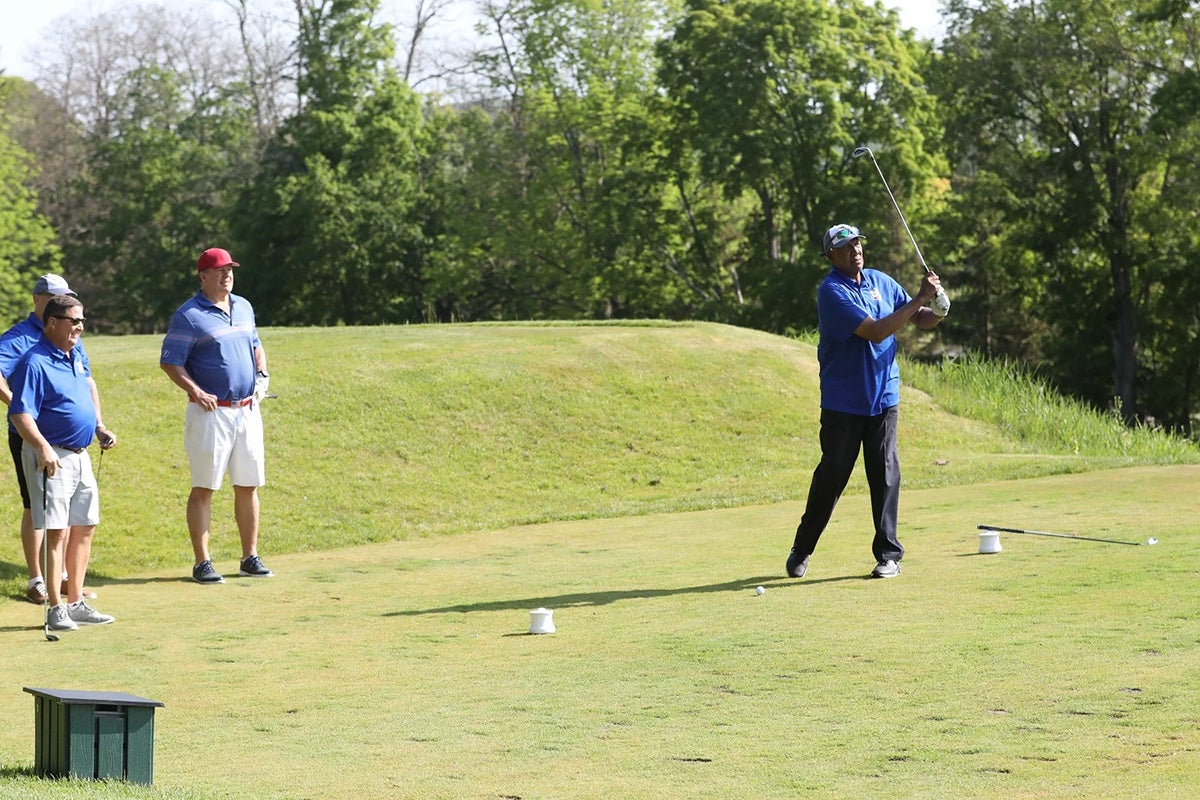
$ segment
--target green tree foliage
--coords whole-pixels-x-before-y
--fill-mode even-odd
[[[477,60],[480,71],[504,99],[460,118],[453,130],[460,136],[463,184],[461,212],[448,222],[460,254],[440,288],[437,308],[452,309],[454,318],[684,316],[738,302],[736,278],[713,260],[692,257],[703,250],[700,212],[686,213],[701,200],[665,146],[670,137],[664,101],[657,89],[654,44],[673,8],[668,4],[643,0],[549,2],[545,0],[518,0],[488,7],[487,17],[498,46]]]
[[[1200,406],[1200,283],[1194,266],[1200,262],[1200,231],[1194,221],[1200,204],[1200,26],[1197,22],[1197,3],[1186,0],[1161,0],[1156,9],[1153,3],[1143,19],[1168,21],[1177,58],[1154,95],[1154,114],[1149,128],[1161,145],[1162,161],[1148,181],[1155,189],[1141,225],[1149,253],[1144,267],[1151,281],[1144,300],[1146,308],[1141,333],[1139,386],[1144,388],[1142,404],[1166,424],[1195,436]]]
[[[88,307],[89,330],[112,333],[162,331],[175,307],[195,288],[194,263],[199,251],[213,243],[227,245],[232,192],[254,170],[259,153],[254,122],[264,124],[237,69],[239,51],[195,17],[169,15],[162,9],[136,8],[126,12],[60,20],[60,36],[67,53],[43,67],[40,91],[27,99],[20,134],[43,164],[39,203],[60,231],[65,274]]]
[[[835,4],[818,0],[688,0],[685,16],[662,46],[662,82],[674,102],[678,134],[697,149],[701,174],[720,184],[730,202],[750,196],[755,200],[756,224],[745,231],[750,249],[744,254],[762,312],[757,323],[773,329],[814,323],[813,292],[826,267],[819,257],[822,232],[834,222],[845,221],[890,234],[871,239],[871,261],[894,272],[895,261],[906,257],[889,202],[870,164],[850,160],[850,153],[858,144],[872,145],[887,162],[890,182],[918,221],[939,203],[932,180],[942,168],[938,156],[939,122],[920,70],[929,52],[900,31],[896,12],[855,1]],[[805,272],[796,268],[800,263],[814,266]]]
[[[36,193],[30,185],[36,169],[28,153],[10,137],[7,123],[8,117],[7,100],[16,88],[13,79],[0,75],[0,319],[6,324],[14,322],[28,314],[30,307],[30,293],[37,276],[50,272],[61,272],[61,253],[55,241],[55,232],[46,218],[38,211]]]
[[[252,268],[239,273],[240,287],[253,293],[261,322],[268,324],[369,324],[420,320],[427,244],[423,174],[428,149],[418,98],[399,79],[390,62],[394,51],[389,27],[374,23],[377,0],[308,0],[296,4],[301,13],[298,49],[300,112],[286,122],[267,152],[259,175],[242,197],[234,223],[240,248]]]
[[[185,103],[173,72],[152,66],[122,74],[115,97],[120,113],[113,118],[108,137],[93,136],[90,142],[92,169],[78,177],[78,190],[87,192],[93,217],[66,242],[67,255],[73,264],[87,265],[80,279],[80,289],[104,332],[147,332],[163,330],[176,306],[197,288],[194,266],[198,252],[209,246],[229,246],[227,217],[240,172],[248,167],[245,156],[253,154],[253,124],[247,106],[217,95]]]
[[[952,21],[945,47],[940,81],[957,163],[960,219],[983,227],[968,255],[975,297],[981,307],[1016,306],[1021,313],[993,319],[1008,331],[986,328],[992,344],[1021,340],[1019,328],[1029,321],[1046,328],[1036,351],[1017,354],[1041,358],[1061,385],[1101,406],[1115,394],[1124,418],[1132,421],[1144,412],[1137,394],[1145,376],[1147,338],[1139,332],[1150,327],[1166,268],[1156,268],[1164,220],[1186,193],[1194,209],[1196,197],[1166,170],[1174,152],[1176,170],[1186,150],[1154,127],[1160,93],[1186,72],[1196,56],[1168,22],[1137,14],[1135,3],[1109,0],[1082,3],[1054,0],[1015,4],[953,0],[948,5]],[[1194,154],[1194,133],[1183,136]],[[1098,370],[1095,365],[1108,362],[1112,370]]]
[[[24,313],[31,276],[58,266],[84,296],[99,331],[158,331],[195,284],[193,261],[205,246],[227,246],[240,262],[237,290],[253,298],[263,325],[321,325],[521,318],[657,317],[718,319],[782,332],[815,326],[814,290],[829,266],[819,253],[821,233],[833,222],[858,223],[869,235],[867,262],[914,288],[921,269],[871,160],[850,157],[856,145],[870,145],[928,260],[950,288],[956,310],[935,336],[1039,367],[1063,388],[1100,406],[1118,396],[1127,420],[1152,416],[1183,429],[1192,425],[1200,398],[1200,236],[1192,218],[1200,204],[1200,83],[1196,0],[948,0],[949,35],[939,50],[901,30],[896,12],[855,0],[484,0],[481,27],[492,46],[472,59],[473,103],[418,95],[398,77],[391,29],[377,20],[382,0],[291,0],[296,17],[263,26],[251,1],[229,0],[236,22],[226,28],[148,8],[62,21],[63,51],[5,118],[0,153],[0,312]],[[412,41],[443,5],[420,5]]]

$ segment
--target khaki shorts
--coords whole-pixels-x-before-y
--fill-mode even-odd
[[[99,493],[88,450],[77,452],[61,448],[54,448],[61,466],[48,478],[45,514],[43,511],[43,472],[39,469],[35,451],[26,443],[22,449],[22,461],[30,496],[32,521],[35,529],[63,530],[73,526],[94,526],[99,524]]]
[[[261,413],[255,404],[238,407],[217,407],[214,411],[206,412],[198,404],[188,403],[185,421],[185,448],[189,459],[192,487],[220,490],[226,471],[234,486],[253,487],[265,485],[265,455]]]

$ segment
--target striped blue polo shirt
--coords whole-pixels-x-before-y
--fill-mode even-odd
[[[230,313],[226,314],[199,291],[174,313],[162,345],[160,363],[183,367],[200,388],[224,401],[237,401],[253,395],[257,367],[254,352],[260,345],[252,306],[244,297],[229,294]]]

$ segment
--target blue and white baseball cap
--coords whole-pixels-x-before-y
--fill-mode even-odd
[[[845,224],[838,224],[828,229],[824,235],[823,252],[828,252],[833,249],[838,249],[852,243],[855,239],[860,239],[865,242],[866,238],[857,227]]]
[[[66,295],[76,296],[75,292],[71,290],[65,279],[56,274],[45,274],[38,279],[33,288],[32,294],[36,295],[41,294]]]

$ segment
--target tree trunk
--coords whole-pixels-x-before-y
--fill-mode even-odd
[[[760,187],[757,191],[759,197],[763,215],[763,223],[767,237],[768,257],[773,262],[778,262],[781,257],[781,248],[780,235],[776,224],[774,199],[769,190]]]
[[[1136,382],[1138,367],[1137,337],[1131,288],[1131,271],[1126,249],[1122,247],[1111,253],[1110,262],[1114,293],[1113,354],[1113,384],[1120,402],[1120,412],[1125,424],[1133,424],[1138,418]]]

